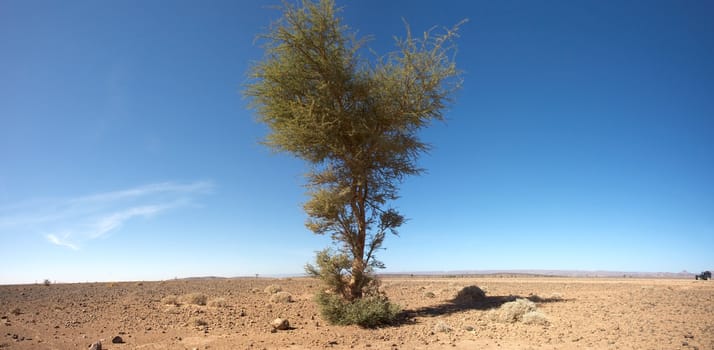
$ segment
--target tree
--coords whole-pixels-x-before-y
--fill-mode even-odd
[[[258,120],[266,124],[270,131],[263,143],[275,150],[292,154],[308,162],[311,168],[307,176],[307,186],[310,198],[303,206],[309,217],[306,226],[316,234],[329,234],[339,246],[337,253],[327,250],[318,254],[317,267],[308,264],[307,271],[322,276],[335,291],[349,301],[361,298],[370,284],[372,271],[384,265],[374,257],[388,234],[395,234],[406,218],[389,204],[398,198],[398,186],[405,177],[423,173],[416,163],[418,156],[429,149],[429,145],[420,140],[418,132],[435,120],[443,120],[443,112],[451,97],[460,84],[460,75],[453,61],[458,25],[436,36],[432,30],[415,39],[407,27],[406,38],[396,40],[397,49],[385,56],[369,59],[364,58],[366,40],[357,38],[337,15],[340,11],[332,0],[304,1],[297,5],[282,3],[283,16],[262,37],[266,56],[252,67],[250,81],[245,91],[258,115]]]

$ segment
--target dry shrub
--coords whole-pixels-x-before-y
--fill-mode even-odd
[[[439,321],[434,327],[434,332],[439,333],[445,333],[449,332],[453,330],[449,325],[442,321]]]
[[[288,303],[293,301],[291,294],[287,292],[283,292],[281,291],[274,294],[270,296],[270,301],[274,303]]]
[[[179,305],[178,297],[175,295],[168,295],[161,299],[162,304],[168,305],[172,305],[177,306]]]
[[[532,324],[543,325],[548,324],[548,321],[544,314],[538,311],[532,311],[525,313],[522,317],[522,322],[526,324]]]
[[[268,286],[267,286],[264,291],[269,294],[274,294],[282,291],[282,287],[278,285],[272,284]]]
[[[471,285],[463,288],[458,292],[456,296],[453,300],[454,303],[459,304],[463,304],[467,305],[482,301],[485,299],[485,292],[481,289],[475,285]]]
[[[225,298],[216,298],[209,301],[208,305],[212,307],[224,307],[228,306],[228,304]]]
[[[536,305],[532,301],[525,299],[515,299],[515,301],[504,303],[499,309],[490,311],[490,319],[500,322],[511,323],[519,321],[522,321],[525,314],[536,311]]]
[[[188,304],[199,305],[206,305],[207,301],[207,297],[205,294],[201,293],[189,293],[191,294],[187,294],[182,297],[183,301]]]

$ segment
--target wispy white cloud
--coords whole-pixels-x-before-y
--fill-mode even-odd
[[[148,219],[177,208],[195,205],[195,198],[201,195],[212,193],[214,186],[210,181],[198,181],[190,183],[162,182],[114,191],[97,193],[59,200],[36,200],[0,207],[0,233],[5,231],[12,232],[38,233],[43,235],[49,243],[74,250],[78,250],[92,240],[108,236],[115,232],[119,232],[126,222],[138,218]]]
[[[134,198],[160,194],[179,194],[183,193],[204,194],[210,193],[214,187],[212,182],[204,181],[184,184],[169,182],[151,184],[119,191],[99,193],[77,198],[71,201],[75,203],[100,202],[113,201],[124,199]]]
[[[56,245],[65,247],[69,248],[73,250],[79,250],[78,246],[65,240],[66,239],[61,239],[55,235],[53,234],[48,234],[45,236],[49,242]]]
[[[104,236],[110,232],[120,228],[124,222],[134,217],[143,217],[147,218],[169,209],[179,206],[181,202],[158,205],[151,205],[129,208],[123,211],[115,212],[100,218],[96,221],[95,228],[89,235],[92,238],[98,238]]]

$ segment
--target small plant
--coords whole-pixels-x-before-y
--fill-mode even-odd
[[[217,298],[209,301],[208,305],[212,307],[224,307],[228,306],[228,304],[225,298]]]
[[[463,305],[467,305],[482,301],[485,299],[485,292],[477,286],[472,285],[463,288],[458,292],[456,296],[453,300],[454,303]]]
[[[45,279],[43,283],[44,286],[49,286],[51,285],[51,281],[49,279]]]
[[[401,310],[399,306],[391,303],[384,295],[372,295],[351,301],[347,301],[339,295],[322,292],[317,295],[316,301],[320,306],[322,316],[330,323],[340,325],[350,325],[354,324],[367,328],[371,328],[390,324],[394,322]]]
[[[532,324],[543,325],[548,324],[548,321],[544,314],[538,311],[532,311],[525,313],[522,317],[522,322],[526,324]]]
[[[162,304],[168,305],[172,305],[177,306],[179,305],[178,297],[175,295],[168,295],[161,299]]]
[[[453,330],[449,325],[442,321],[439,321],[434,327],[434,332],[441,333],[447,333]]]
[[[271,295],[270,300],[271,302],[276,303],[287,303],[294,302],[290,293],[281,291]]]
[[[183,296],[183,300],[188,304],[199,305],[204,306],[202,305],[206,305],[207,301],[207,297],[205,294],[201,293],[191,293]]]
[[[492,310],[490,316],[492,320],[508,323],[515,323],[513,322],[523,321],[524,315],[532,312],[536,312],[536,304],[529,300],[519,298],[514,301],[505,303],[497,310]],[[536,316],[528,316],[534,318]]]
[[[282,287],[278,285],[272,284],[265,288],[264,292],[270,294],[274,294],[279,292],[282,291]]]

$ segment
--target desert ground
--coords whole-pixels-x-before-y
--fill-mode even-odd
[[[202,279],[143,282],[16,285],[0,285],[0,349],[85,349],[100,340],[104,349],[483,349],[714,349],[714,282],[671,279],[611,279],[540,277],[428,277],[383,277],[382,287],[389,297],[404,309],[403,316],[396,325],[373,329],[363,329],[356,326],[331,326],[322,320],[313,297],[320,288],[319,282],[308,278],[271,279],[267,278]],[[532,300],[539,316],[531,323],[524,319],[504,321],[499,316],[505,304],[520,298]],[[486,298],[475,304],[463,305],[454,303],[454,298],[462,288],[474,284],[486,292]],[[286,330],[274,330],[270,323],[277,318],[287,319],[291,327]],[[121,343],[111,342],[117,336],[121,338]]]

